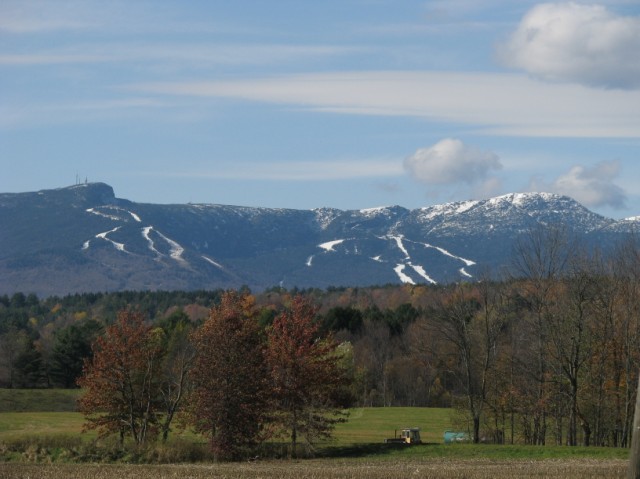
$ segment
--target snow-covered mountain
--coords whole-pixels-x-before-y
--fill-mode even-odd
[[[116,198],[112,188],[101,182],[38,192],[0,195],[0,294],[19,291],[44,295],[131,289],[203,289],[247,285],[255,290],[280,285],[291,287],[361,286],[392,283],[443,283],[477,278],[478,272],[488,267],[496,271],[511,262],[514,241],[537,225],[563,225],[569,233],[582,237],[589,243],[609,244],[640,226],[640,218],[617,221],[595,214],[568,197],[539,193],[506,195],[486,200],[458,202],[410,210],[397,206],[348,211],[325,208],[310,210],[255,208],[207,204],[166,205],[144,204]]]

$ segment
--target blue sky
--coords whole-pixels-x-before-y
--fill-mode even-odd
[[[79,178],[110,183],[118,196],[139,202],[168,203],[196,202],[305,209],[325,206],[351,210],[392,204],[412,208],[459,200],[486,198],[511,192],[544,191],[570,195],[594,211],[616,218],[640,215],[640,2],[633,0],[545,3],[508,0],[445,0],[423,1],[350,0],[302,1],[185,1],[2,0],[0,12],[0,192],[32,191],[71,185]]]

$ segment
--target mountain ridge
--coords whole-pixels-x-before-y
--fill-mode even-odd
[[[247,286],[257,290],[279,285],[290,287],[362,286],[391,283],[433,284],[475,279],[479,268],[504,269],[516,238],[537,226],[561,225],[592,244],[609,244],[623,234],[634,232],[640,219],[613,220],[592,212],[569,197],[547,193],[513,193],[484,200],[469,200],[409,209],[397,205],[353,210],[318,208],[309,210],[235,206],[207,203],[165,204],[138,203],[116,197],[113,187],[103,183],[88,183],[62,188],[26,193],[0,193],[0,211],[0,295],[20,291],[46,295],[130,289],[205,289]]]

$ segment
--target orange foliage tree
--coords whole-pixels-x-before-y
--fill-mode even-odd
[[[315,439],[329,436],[335,424],[343,420],[342,403],[344,388],[348,382],[338,349],[338,344],[330,338],[321,338],[319,334],[319,325],[314,322],[317,310],[308,300],[298,296],[292,300],[291,307],[277,316],[268,332],[267,362],[270,372],[274,411],[274,421],[281,432],[289,435],[292,456],[296,454],[296,446],[300,435],[311,445]]]
[[[79,410],[88,418],[84,429],[97,429],[101,436],[118,433],[122,444],[126,435],[130,435],[136,444],[142,444],[157,431],[158,411],[158,369],[162,352],[160,331],[152,329],[144,323],[143,315],[139,313],[120,311],[115,323],[106,329],[104,335],[98,338],[93,346],[93,357],[85,361],[82,375],[78,380],[78,385],[87,391],[79,401]]]
[[[192,372],[194,384],[191,398],[192,416],[195,429],[209,437],[212,450],[217,460],[236,460],[242,458],[250,448],[264,439],[268,394],[268,384],[263,352],[264,342],[257,319],[257,313],[252,295],[227,292],[222,296],[221,303],[213,308],[207,321],[192,336],[196,356]]]

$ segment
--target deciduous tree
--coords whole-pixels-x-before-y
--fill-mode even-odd
[[[227,292],[222,296],[221,303],[213,308],[207,321],[193,335],[196,356],[192,373],[194,388],[191,402],[195,429],[209,437],[212,450],[218,460],[238,460],[262,439],[267,410],[268,384],[263,353],[264,343],[257,320],[257,311],[254,305],[254,298],[246,293]]]
[[[320,338],[319,327],[314,321],[317,309],[307,300],[297,295],[293,300],[291,306],[276,317],[268,333],[268,346],[267,361],[269,366],[275,404],[275,420],[282,431],[287,433],[290,439],[291,454],[295,455],[299,437],[303,437],[309,445],[319,438],[329,436],[335,424],[343,419],[342,409],[337,400],[346,381],[345,371],[340,364],[340,356],[337,352],[338,344],[330,338]]]
[[[85,414],[87,420],[86,429],[97,429],[102,436],[119,432],[121,443],[128,434],[136,444],[143,444],[156,432],[159,412],[158,391],[158,370],[162,351],[161,346],[160,330],[153,330],[144,323],[143,315],[139,313],[120,311],[116,322],[105,330],[105,334],[97,339],[93,346],[93,357],[85,361],[83,373],[77,383],[87,391],[79,401],[79,410]]]

